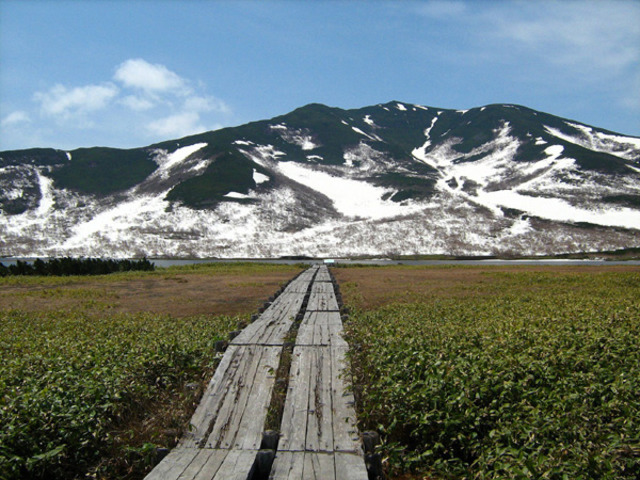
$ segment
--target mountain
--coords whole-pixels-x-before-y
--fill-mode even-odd
[[[0,152],[0,255],[27,256],[275,257],[285,255],[339,256],[369,254],[527,255],[610,250],[640,246],[640,138],[625,136],[516,105],[492,105],[460,111],[393,102],[348,111],[313,103],[279,117],[128,150],[98,147],[73,150],[37,149]]]

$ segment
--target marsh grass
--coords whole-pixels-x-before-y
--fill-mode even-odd
[[[95,277],[28,277],[0,279],[0,395],[0,479],[93,478],[142,478],[158,460],[158,448],[171,448],[188,427],[188,422],[221,356],[216,350],[216,342],[224,339],[282,284],[300,270],[299,266],[240,264],[217,264],[193,268],[178,267],[150,272],[133,272]]]
[[[370,272],[335,272],[350,279],[341,289],[354,311],[345,327],[351,354],[361,429],[377,429],[385,440],[381,448],[390,478],[402,474],[404,478],[637,478],[640,473],[640,438],[637,420],[640,416],[640,302],[640,271],[636,269],[492,269],[482,268],[458,270],[394,268],[387,271],[386,279],[372,277]]]

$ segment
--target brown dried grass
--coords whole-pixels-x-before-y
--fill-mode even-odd
[[[568,265],[548,265],[460,266],[451,265],[433,266],[417,266],[395,265],[394,266],[349,268],[332,268],[333,273],[340,285],[345,304],[366,310],[373,309],[395,302],[422,302],[434,297],[446,297],[450,298],[485,295],[490,295],[505,285],[500,274],[519,272],[535,272],[551,274],[591,275],[608,272],[640,272],[640,267],[631,265],[578,266]]]
[[[40,277],[37,282],[26,278],[22,281],[13,279],[11,283],[0,284],[0,309],[16,309],[24,311],[49,311],[81,308],[85,310],[108,310],[115,313],[134,313],[145,312],[170,315],[179,318],[200,315],[247,315],[257,310],[266,299],[301,270],[296,266],[283,265],[278,268],[235,268],[229,269],[215,268],[190,271],[183,269],[158,271],[146,274],[119,275],[95,277],[69,277],[65,283],[58,278]]]

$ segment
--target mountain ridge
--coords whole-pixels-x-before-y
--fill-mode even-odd
[[[395,101],[349,110],[312,103],[280,116],[131,149],[95,147],[67,151],[43,148],[0,152],[0,255],[196,256],[251,257],[311,254],[328,256],[370,254],[542,254],[638,247],[640,224],[640,138],[620,134],[514,104],[493,104],[466,110],[443,109]]]

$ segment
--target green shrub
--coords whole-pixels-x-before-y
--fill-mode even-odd
[[[0,311],[0,353],[3,359],[0,373],[0,479],[46,478],[74,478],[78,475],[85,475],[115,445],[115,431],[133,417],[143,415],[162,392],[181,391],[186,383],[201,380],[204,372],[210,372],[218,359],[214,344],[235,327],[236,320],[228,317],[199,317],[183,319],[147,314],[110,316],[97,319],[80,312],[57,312],[46,314]]]
[[[371,312],[356,311],[347,327],[356,382],[362,428],[380,430],[385,440],[382,450],[391,473],[418,472],[431,478],[631,478],[640,476],[640,348],[640,277],[636,274],[577,275],[513,274],[502,274],[498,287],[462,298],[430,298],[428,303],[393,304]]]

